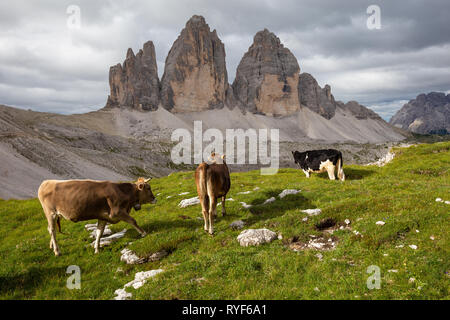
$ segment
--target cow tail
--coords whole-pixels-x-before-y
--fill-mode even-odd
[[[345,175],[343,169],[343,162],[342,153],[340,153],[339,156],[337,163],[338,178],[342,181],[345,181]]]

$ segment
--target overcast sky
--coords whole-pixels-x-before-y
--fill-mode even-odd
[[[98,109],[104,106],[109,92],[108,75],[110,66],[123,61],[130,46],[136,54],[146,40],[152,40],[156,48],[159,75],[163,76],[165,56],[188,19],[195,14],[203,15],[211,28],[216,30],[225,45],[229,83],[234,80],[236,68],[241,58],[251,44],[255,33],[265,27],[275,33],[297,58],[302,72],[311,73],[321,85],[330,84],[335,98],[343,101],[356,100],[370,107],[387,119],[406,102],[424,92],[437,91],[450,92],[450,4],[449,0],[407,1],[355,0],[349,1],[319,0],[257,0],[137,1],[74,1],[17,0],[0,2],[0,104],[42,111],[65,113],[79,113]],[[367,7],[374,4],[381,8],[381,29],[367,29]],[[66,11],[71,4],[80,7],[81,28],[68,28],[67,21],[72,17]]]

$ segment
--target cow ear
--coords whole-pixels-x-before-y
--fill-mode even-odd
[[[294,151],[291,151],[292,155],[296,154],[294,152]]]
[[[144,189],[145,183],[138,183],[137,186],[138,190],[142,191]]]

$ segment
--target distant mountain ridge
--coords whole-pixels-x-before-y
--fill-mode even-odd
[[[424,134],[450,134],[450,94],[447,94],[439,92],[433,92],[426,94],[421,94],[407,103],[390,119],[389,123],[395,126],[415,133]]]
[[[234,82],[229,85],[225,59],[225,48],[218,36],[216,30],[211,31],[203,16],[194,15],[186,24],[170,50],[166,59],[164,74],[159,82],[153,43],[149,40],[136,56],[130,48],[125,61],[110,68],[110,93],[105,108],[117,107],[148,111],[152,111],[160,107],[175,113],[182,112],[198,112],[226,107],[230,109],[237,107],[243,111],[270,116],[288,116],[307,108],[329,120],[334,117],[337,109],[348,112],[360,120],[365,119],[383,121],[376,113],[354,101],[346,103],[336,101],[331,93],[331,88],[328,84],[322,89],[312,75],[307,73],[300,73],[300,67],[296,58],[281,42],[275,34],[266,29],[257,32],[250,47],[241,60],[237,68]]]

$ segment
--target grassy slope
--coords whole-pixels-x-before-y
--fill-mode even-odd
[[[125,237],[95,256],[83,223],[61,222],[65,235],[57,234],[62,255],[56,258],[48,247],[49,238],[44,217],[38,200],[18,201],[0,201],[0,213],[2,217],[0,228],[0,299],[111,299],[115,290],[134,278],[134,274],[139,271],[161,268],[166,270],[137,290],[128,289],[136,299],[413,299],[449,299],[449,205],[435,202],[437,196],[450,201],[450,142],[445,142],[397,150],[397,155],[393,162],[384,167],[344,166],[347,179],[344,183],[328,180],[326,174],[314,175],[308,180],[299,170],[283,169],[275,176],[261,176],[258,171],[232,174],[232,186],[229,196],[238,201],[227,203],[228,215],[223,219],[220,214],[216,226],[216,234],[213,238],[203,232],[199,205],[182,209],[177,206],[181,199],[196,196],[192,172],[179,173],[151,181],[154,194],[160,193],[157,205],[148,205],[133,215],[149,235],[141,240],[135,230],[123,223],[112,226],[113,231],[130,228]],[[304,241],[312,234],[318,234],[313,225],[326,216],[342,221],[347,218],[352,221],[352,228],[364,234],[362,238],[347,230],[335,232],[340,242],[336,250],[324,252],[321,262],[316,256],[317,251],[294,252],[286,247],[287,240],[295,236]],[[233,231],[227,226],[237,218],[247,222],[246,228],[266,227],[283,235],[283,239],[257,247],[241,248],[235,238],[241,231]],[[165,248],[171,251],[170,255],[160,261],[131,267],[119,261],[120,251],[131,240],[130,248],[143,255]],[[81,266],[82,290],[70,290],[66,288],[66,268],[73,264]],[[246,210],[239,203],[259,204],[287,188],[303,190],[300,194],[288,196],[271,204]],[[381,290],[368,290],[366,286],[367,275],[366,270],[370,264],[381,267]],[[323,213],[304,222],[300,209],[321,208]],[[245,195],[236,194],[256,187],[261,189]],[[374,225],[377,220],[387,221],[384,226]],[[409,249],[410,244],[418,245],[418,250]],[[387,273],[388,269],[397,269],[399,273]],[[185,191],[191,192],[186,196],[176,196]],[[414,283],[407,282],[410,277],[417,278]],[[395,248],[400,244],[404,244],[404,248]],[[116,272],[119,266],[123,271]]]

